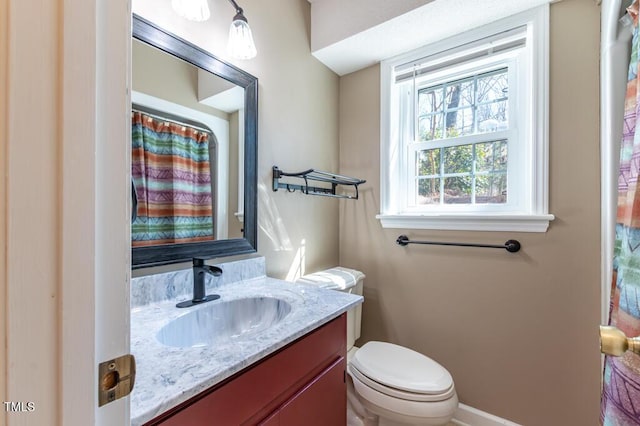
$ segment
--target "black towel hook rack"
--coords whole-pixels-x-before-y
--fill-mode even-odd
[[[521,245],[519,241],[515,240],[508,240],[502,245],[472,243],[443,242],[425,241],[411,241],[408,236],[404,235],[400,235],[395,242],[399,245],[406,246],[409,244],[440,245],[447,246],[478,247],[485,248],[495,248],[504,249],[511,253],[517,252],[521,249]]]
[[[273,174],[272,183],[272,190],[276,191],[281,188],[289,192],[294,192],[298,190],[307,195],[318,195],[339,198],[353,199],[357,200],[359,196],[358,186],[366,182],[365,180],[327,172],[311,169],[300,172],[291,173],[280,170],[277,166],[273,166],[272,170]],[[352,193],[338,192],[337,190],[340,185],[352,189]],[[284,178],[301,179],[298,184],[280,181]]]

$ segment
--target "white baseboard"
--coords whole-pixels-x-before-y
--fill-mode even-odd
[[[518,424],[471,407],[464,404],[460,403],[454,415],[453,423],[460,426],[522,426]]]

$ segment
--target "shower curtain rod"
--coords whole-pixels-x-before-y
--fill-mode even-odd
[[[146,107],[134,104],[132,106],[132,111],[141,113],[162,121],[166,121],[183,126],[187,126],[206,133],[213,135],[213,131],[201,123],[172,114]]]

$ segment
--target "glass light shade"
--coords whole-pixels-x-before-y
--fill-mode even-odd
[[[236,17],[232,23],[230,28],[228,44],[228,51],[230,56],[237,59],[250,59],[256,56],[257,52],[253,39],[251,30],[246,20],[240,19]]]
[[[208,20],[210,16],[210,12],[207,0],[172,0],[171,4],[174,11],[183,18],[193,21],[200,22]]]

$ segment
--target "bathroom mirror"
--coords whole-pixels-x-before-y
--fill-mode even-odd
[[[132,181],[136,216],[132,225],[132,269],[188,261],[195,257],[210,258],[255,252],[257,247],[257,78],[134,14],[132,33]]]

